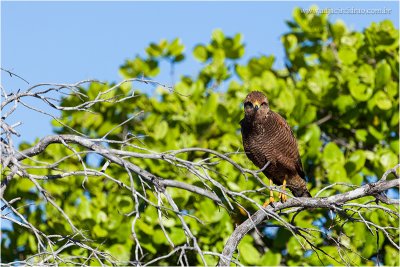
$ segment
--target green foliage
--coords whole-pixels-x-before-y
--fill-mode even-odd
[[[250,90],[260,90],[268,95],[271,108],[285,117],[296,135],[312,195],[328,184],[339,182],[360,185],[370,177],[379,177],[398,162],[398,124],[399,32],[389,20],[375,23],[361,32],[350,31],[342,21],[330,22],[326,15],[305,14],[295,8],[292,21],[287,22],[291,31],[281,36],[287,59],[287,69],[273,69],[275,57],[271,55],[253,56],[246,63],[238,64],[245,51],[241,33],[229,38],[220,29],[213,32],[209,43],[197,45],[191,53],[202,64],[197,77],[183,76],[174,85],[175,93],[158,86],[154,95],[147,95],[127,83],[121,86],[108,96],[136,94],[135,98],[116,104],[96,104],[92,108],[95,113],[62,111],[62,122],[91,137],[101,137],[108,133],[109,139],[121,139],[129,132],[140,138],[133,139],[133,144],[158,152],[189,147],[211,148],[225,154],[243,149],[238,131],[242,112],[241,102]],[[72,176],[67,178],[40,182],[67,214],[78,228],[84,230],[95,243],[121,261],[133,260],[136,242],[131,234],[132,216],[128,216],[136,204],[127,190],[104,178],[88,178],[82,188],[83,176]],[[343,265],[335,244],[319,231],[314,233],[313,244],[326,252],[314,251],[306,258],[298,241],[286,230],[280,229],[275,237],[262,236],[265,246],[257,245],[251,236],[246,236],[239,245],[239,260],[246,265]],[[331,220],[327,211],[316,210],[300,212],[293,222],[300,226],[329,231],[328,236],[347,238],[349,249],[355,252],[341,251],[352,264],[370,265],[378,249],[386,265],[398,265],[398,252],[380,232],[378,241],[363,224],[346,222],[347,211]],[[235,225],[243,220],[238,209],[231,213],[216,206],[212,201],[180,189],[167,189],[180,208],[204,221],[205,225],[187,216],[184,216],[203,250],[220,253]],[[71,228],[52,205],[39,205],[43,201],[30,180],[19,178],[12,181],[6,192],[7,200],[19,196],[25,201],[18,203],[29,221],[48,233],[69,235]],[[156,77],[160,70],[160,62],[165,59],[173,65],[185,60],[184,47],[178,38],[172,41],[162,40],[146,48],[146,56],[127,60],[119,69],[123,78]],[[135,226],[137,237],[145,251],[144,262],[166,253],[172,249],[160,226],[157,209],[139,199],[142,213]],[[203,186],[191,173],[163,161],[132,159],[132,162],[160,177]],[[14,225],[15,231],[4,231],[12,241],[8,246],[2,241],[3,261],[16,259],[14,248],[19,247],[18,257],[27,257],[37,250],[33,235]],[[247,180],[229,164],[221,162],[214,167],[218,172],[209,175],[231,190],[255,189],[260,186],[254,179]],[[161,219],[170,239],[176,245],[185,244],[186,238],[178,218],[171,213]],[[53,145],[37,160],[53,162],[73,153],[62,145]],[[385,225],[398,226],[398,221],[371,209],[363,215]],[[129,185],[130,179],[125,170],[111,165],[105,173]],[[57,167],[71,171],[80,169],[81,165],[77,157],[69,157]],[[85,89],[93,100],[98,92],[114,85],[93,83]],[[238,154],[230,157],[246,168],[255,168],[244,155]],[[180,155],[183,159],[194,161],[208,157],[204,153],[194,152]],[[346,186],[339,185],[323,192],[321,197],[349,190]],[[56,133],[72,133],[69,129],[53,121]],[[152,191],[137,186],[136,190],[156,201]],[[55,170],[31,169],[37,175],[55,174]],[[202,264],[200,258],[194,254],[188,258],[190,265]],[[177,255],[156,263],[176,265]],[[71,246],[70,255],[83,255],[88,252]],[[63,105],[76,104],[79,98],[63,98]],[[122,128],[115,127],[132,116],[136,117]],[[217,257],[206,255],[207,262],[213,266]],[[28,202],[38,205],[36,209],[22,208]],[[264,196],[255,194],[250,197],[262,203]],[[25,159],[24,164],[36,166],[37,162]],[[143,152],[133,147],[125,147],[127,151]],[[242,202],[247,209],[255,208],[248,203]],[[215,86],[221,86],[225,90],[214,90]],[[20,149],[30,146],[24,143]],[[138,177],[132,177],[138,185]],[[321,218],[322,224],[314,224]],[[73,147],[78,151],[83,150],[77,146]],[[310,245],[304,244],[311,251]]]

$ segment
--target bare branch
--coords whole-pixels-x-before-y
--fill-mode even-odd
[[[313,208],[332,208],[341,207],[345,203],[349,201],[367,196],[375,196],[391,188],[398,187],[399,185],[400,179],[396,179],[387,181],[383,180],[376,183],[367,184],[361,187],[348,192],[324,198],[293,198],[284,203],[277,203],[275,207],[269,206],[265,208],[265,210],[277,212],[277,211],[292,207]],[[227,258],[221,258],[218,265],[221,266],[229,266],[233,254],[236,250],[239,243],[244,236],[257,225],[264,221],[268,216],[263,209],[260,209],[247,220],[237,227],[228,240],[222,253]],[[398,168],[399,164],[395,167]]]

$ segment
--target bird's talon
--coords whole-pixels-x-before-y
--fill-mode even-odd
[[[269,206],[270,204],[274,209],[275,207],[274,201],[270,202],[272,201],[267,201],[263,204],[263,208],[265,208]]]
[[[287,195],[285,193],[281,193],[280,191],[279,195],[279,198],[281,201],[283,203],[287,201]],[[286,175],[283,181],[283,186],[282,190],[285,191],[286,191],[286,180],[287,176]]]
[[[274,197],[271,196],[268,201],[265,201],[265,203],[263,205],[264,208],[270,205],[273,206],[274,206],[273,203],[275,202]]]
[[[271,203],[275,202],[274,197],[272,195],[269,199],[270,204]]]
[[[274,208],[275,208],[275,204],[274,203],[276,202],[271,202],[270,205]]]
[[[287,195],[285,194],[280,193],[280,194],[279,198],[282,203],[286,202],[287,200]]]

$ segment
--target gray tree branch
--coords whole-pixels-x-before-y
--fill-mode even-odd
[[[217,203],[221,204],[220,198],[214,193],[193,185],[174,180],[167,180],[154,175],[132,163],[123,159],[115,154],[128,154],[123,151],[112,149],[108,149],[101,145],[84,137],[73,135],[51,135],[43,138],[34,146],[18,153],[15,157],[16,160],[20,161],[24,159],[32,157],[41,153],[50,145],[53,144],[71,143],[78,144],[101,155],[112,162],[123,167],[126,166],[131,171],[142,177],[147,181],[156,186],[161,192],[167,187],[172,187],[184,189],[194,193],[202,195],[209,198]],[[133,153],[136,157],[147,158],[157,158],[161,159],[163,155]],[[5,189],[5,184],[1,184],[0,195],[2,196]]]
[[[381,196],[381,193],[391,188],[399,187],[400,179],[398,178],[391,180],[386,180],[386,175],[385,178],[375,183],[371,183],[345,193],[340,194],[328,197],[314,198],[293,198],[284,203],[277,203],[273,206],[269,206],[264,209],[262,208],[255,213],[248,219],[236,228],[228,240],[224,247],[222,254],[225,257],[221,257],[218,266],[229,266],[232,259],[233,254],[236,250],[240,242],[245,235],[266,219],[268,219],[268,213],[265,211],[275,212],[289,208],[295,207],[308,209],[323,208],[333,209],[334,210],[342,206],[346,203],[352,200],[368,196],[373,196],[377,198],[378,201]],[[397,169],[400,165],[399,165],[392,169]]]

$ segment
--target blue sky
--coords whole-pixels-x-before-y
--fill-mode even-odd
[[[374,22],[389,19],[397,24],[399,19],[398,10],[398,2],[380,2],[1,2],[1,66],[16,73],[29,81],[31,85],[41,82],[71,83],[90,78],[111,81],[119,81],[118,67],[127,59],[139,54],[144,54],[144,48],[151,42],[158,42],[161,38],[171,39],[179,37],[186,46],[187,60],[175,68],[175,78],[185,74],[194,75],[201,65],[191,57],[191,50],[196,44],[208,42],[213,29],[220,28],[229,36],[238,32],[243,33],[246,46],[245,59],[259,54],[274,54],[277,58],[276,67],[283,66],[283,51],[279,37],[288,30],[285,21],[290,19],[294,6],[306,8],[315,3],[321,8],[389,8],[393,11],[387,15],[330,15],[330,21],[343,20],[350,29],[361,30]],[[17,128],[22,136],[15,142],[32,141],[36,138],[51,134],[50,118],[22,108],[10,118],[9,123],[23,121],[22,125]],[[8,77],[3,71],[1,85],[9,92],[26,89],[27,85],[20,80]],[[156,80],[169,85],[170,79],[167,67]]]

